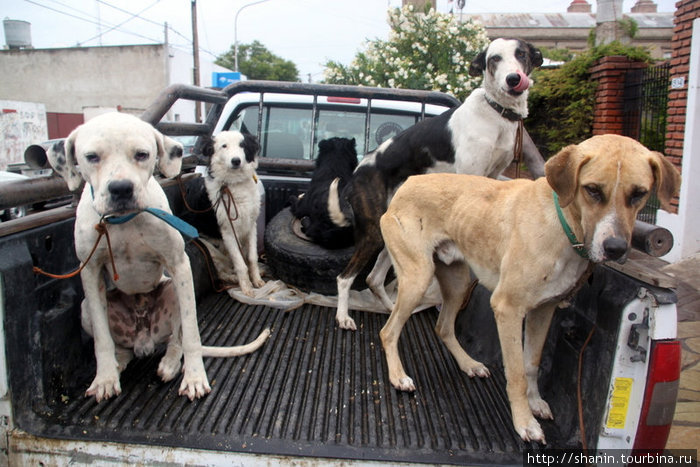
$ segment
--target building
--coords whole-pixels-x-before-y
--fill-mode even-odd
[[[588,48],[589,34],[598,28],[596,34],[602,37],[606,32],[606,23],[610,23],[607,18],[599,16],[609,10],[612,3],[619,2],[619,8],[615,11],[621,11],[621,0],[598,0],[597,13],[592,13],[592,5],[587,0],[572,0],[567,12],[557,13],[494,13],[472,14],[464,13],[458,16],[464,20],[473,19],[483,24],[490,39],[501,37],[515,37],[523,39],[539,47],[554,48],[564,48],[574,51],[580,51]],[[673,33],[673,12],[657,12],[657,6],[652,0],[637,0],[631,11],[621,16],[633,20],[638,28],[635,37],[630,40],[624,34],[620,34],[620,29],[616,24],[612,29],[618,33],[618,38],[633,45],[646,47],[654,58],[666,59],[671,57],[671,41]],[[403,0],[405,4],[413,4],[415,8],[420,8],[426,0]]]
[[[553,48],[565,48],[575,51],[587,49],[590,32],[603,24],[591,10],[591,5],[585,0],[573,0],[566,13],[496,13],[465,15],[482,23],[486,28],[489,38],[504,37],[519,37],[540,47]],[[657,5],[649,0],[638,0],[636,5],[623,16],[635,21],[638,27],[637,34],[631,39],[624,36],[620,37],[632,45],[646,47],[654,58],[666,59],[671,57],[671,41],[673,33],[673,12],[657,12]],[[603,11],[599,2],[598,13]]]
[[[0,99],[41,103],[45,105],[50,139],[64,137],[75,127],[92,116],[107,111],[118,110],[138,115],[168,86],[176,83],[193,84],[193,65],[192,54],[164,44],[149,45],[141,45],[39,49],[27,48],[11,48],[0,51],[0,73],[3,77],[3,84],[0,88]],[[179,101],[165,118],[174,121],[195,121],[195,103],[188,101]],[[200,60],[200,82],[202,86],[212,86],[212,76],[214,72],[223,73],[231,71],[208,61]]]

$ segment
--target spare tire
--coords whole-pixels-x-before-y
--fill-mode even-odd
[[[264,240],[265,255],[267,264],[276,278],[290,285],[307,292],[314,292],[326,295],[337,295],[337,287],[336,278],[342,271],[348,263],[354,251],[354,246],[333,250],[326,249],[308,240],[301,238],[294,233],[293,226],[295,219],[289,208],[285,208],[272,218],[265,229]],[[353,288],[362,289],[367,287],[365,281],[366,277],[375,262],[371,262],[357,278],[354,283]]]

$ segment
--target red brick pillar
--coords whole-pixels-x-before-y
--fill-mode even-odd
[[[593,135],[606,134],[623,134],[623,99],[625,78],[627,71],[631,69],[646,68],[647,64],[643,62],[634,61],[625,56],[608,56],[602,58],[594,63],[590,70],[592,80],[598,82],[595,99],[593,127],[592,131]]]
[[[692,27],[693,20],[700,17],[700,1],[694,0],[681,0],[676,3],[676,11],[674,17],[674,34],[672,38],[671,79],[671,86],[669,94],[665,154],[681,171],[681,166],[683,151],[688,90],[688,79],[691,43]]]

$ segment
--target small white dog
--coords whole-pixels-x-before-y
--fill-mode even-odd
[[[202,154],[211,157],[205,181],[205,185],[210,201],[215,208],[217,220],[225,247],[232,262],[239,286],[244,295],[254,296],[253,288],[261,288],[265,283],[261,277],[258,265],[257,240],[257,221],[260,211],[260,197],[257,184],[258,180],[256,175],[257,161],[256,156],[259,150],[259,144],[254,136],[236,131],[223,131],[205,144]]]
[[[67,182],[69,189],[76,190],[84,178],[86,182],[77,208],[74,234],[76,254],[84,265],[81,276],[85,298],[82,303],[82,326],[93,337],[96,361],[96,376],[85,393],[99,401],[121,393],[120,374],[134,354],[140,356],[152,353],[158,344],[167,342],[167,349],[159,364],[158,375],[166,382],[179,375],[184,354],[183,379],[178,392],[193,399],[211,391],[203,363],[203,356],[236,356],[253,351],[264,343],[270,333],[267,328],[250,344],[233,347],[202,347],[197,323],[195,295],[190,264],[182,235],[164,219],[173,221],[167,197],[153,175],[156,165],[167,178],[179,174],[182,160],[182,146],[136,117],[119,113],[109,113],[97,117],[76,128],[64,142],[57,143],[47,152],[51,165]],[[113,282],[117,290],[108,293],[103,273],[110,268],[111,257],[120,277]],[[107,231],[109,242],[101,240],[98,226]]]

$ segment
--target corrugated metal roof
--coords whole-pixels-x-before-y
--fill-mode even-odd
[[[592,28],[596,26],[596,18],[594,13],[485,13],[479,14],[465,15],[465,18],[471,18],[480,22],[486,27],[497,28]],[[624,15],[634,19],[638,24],[640,28],[673,28],[673,12],[664,13],[629,13]]]

